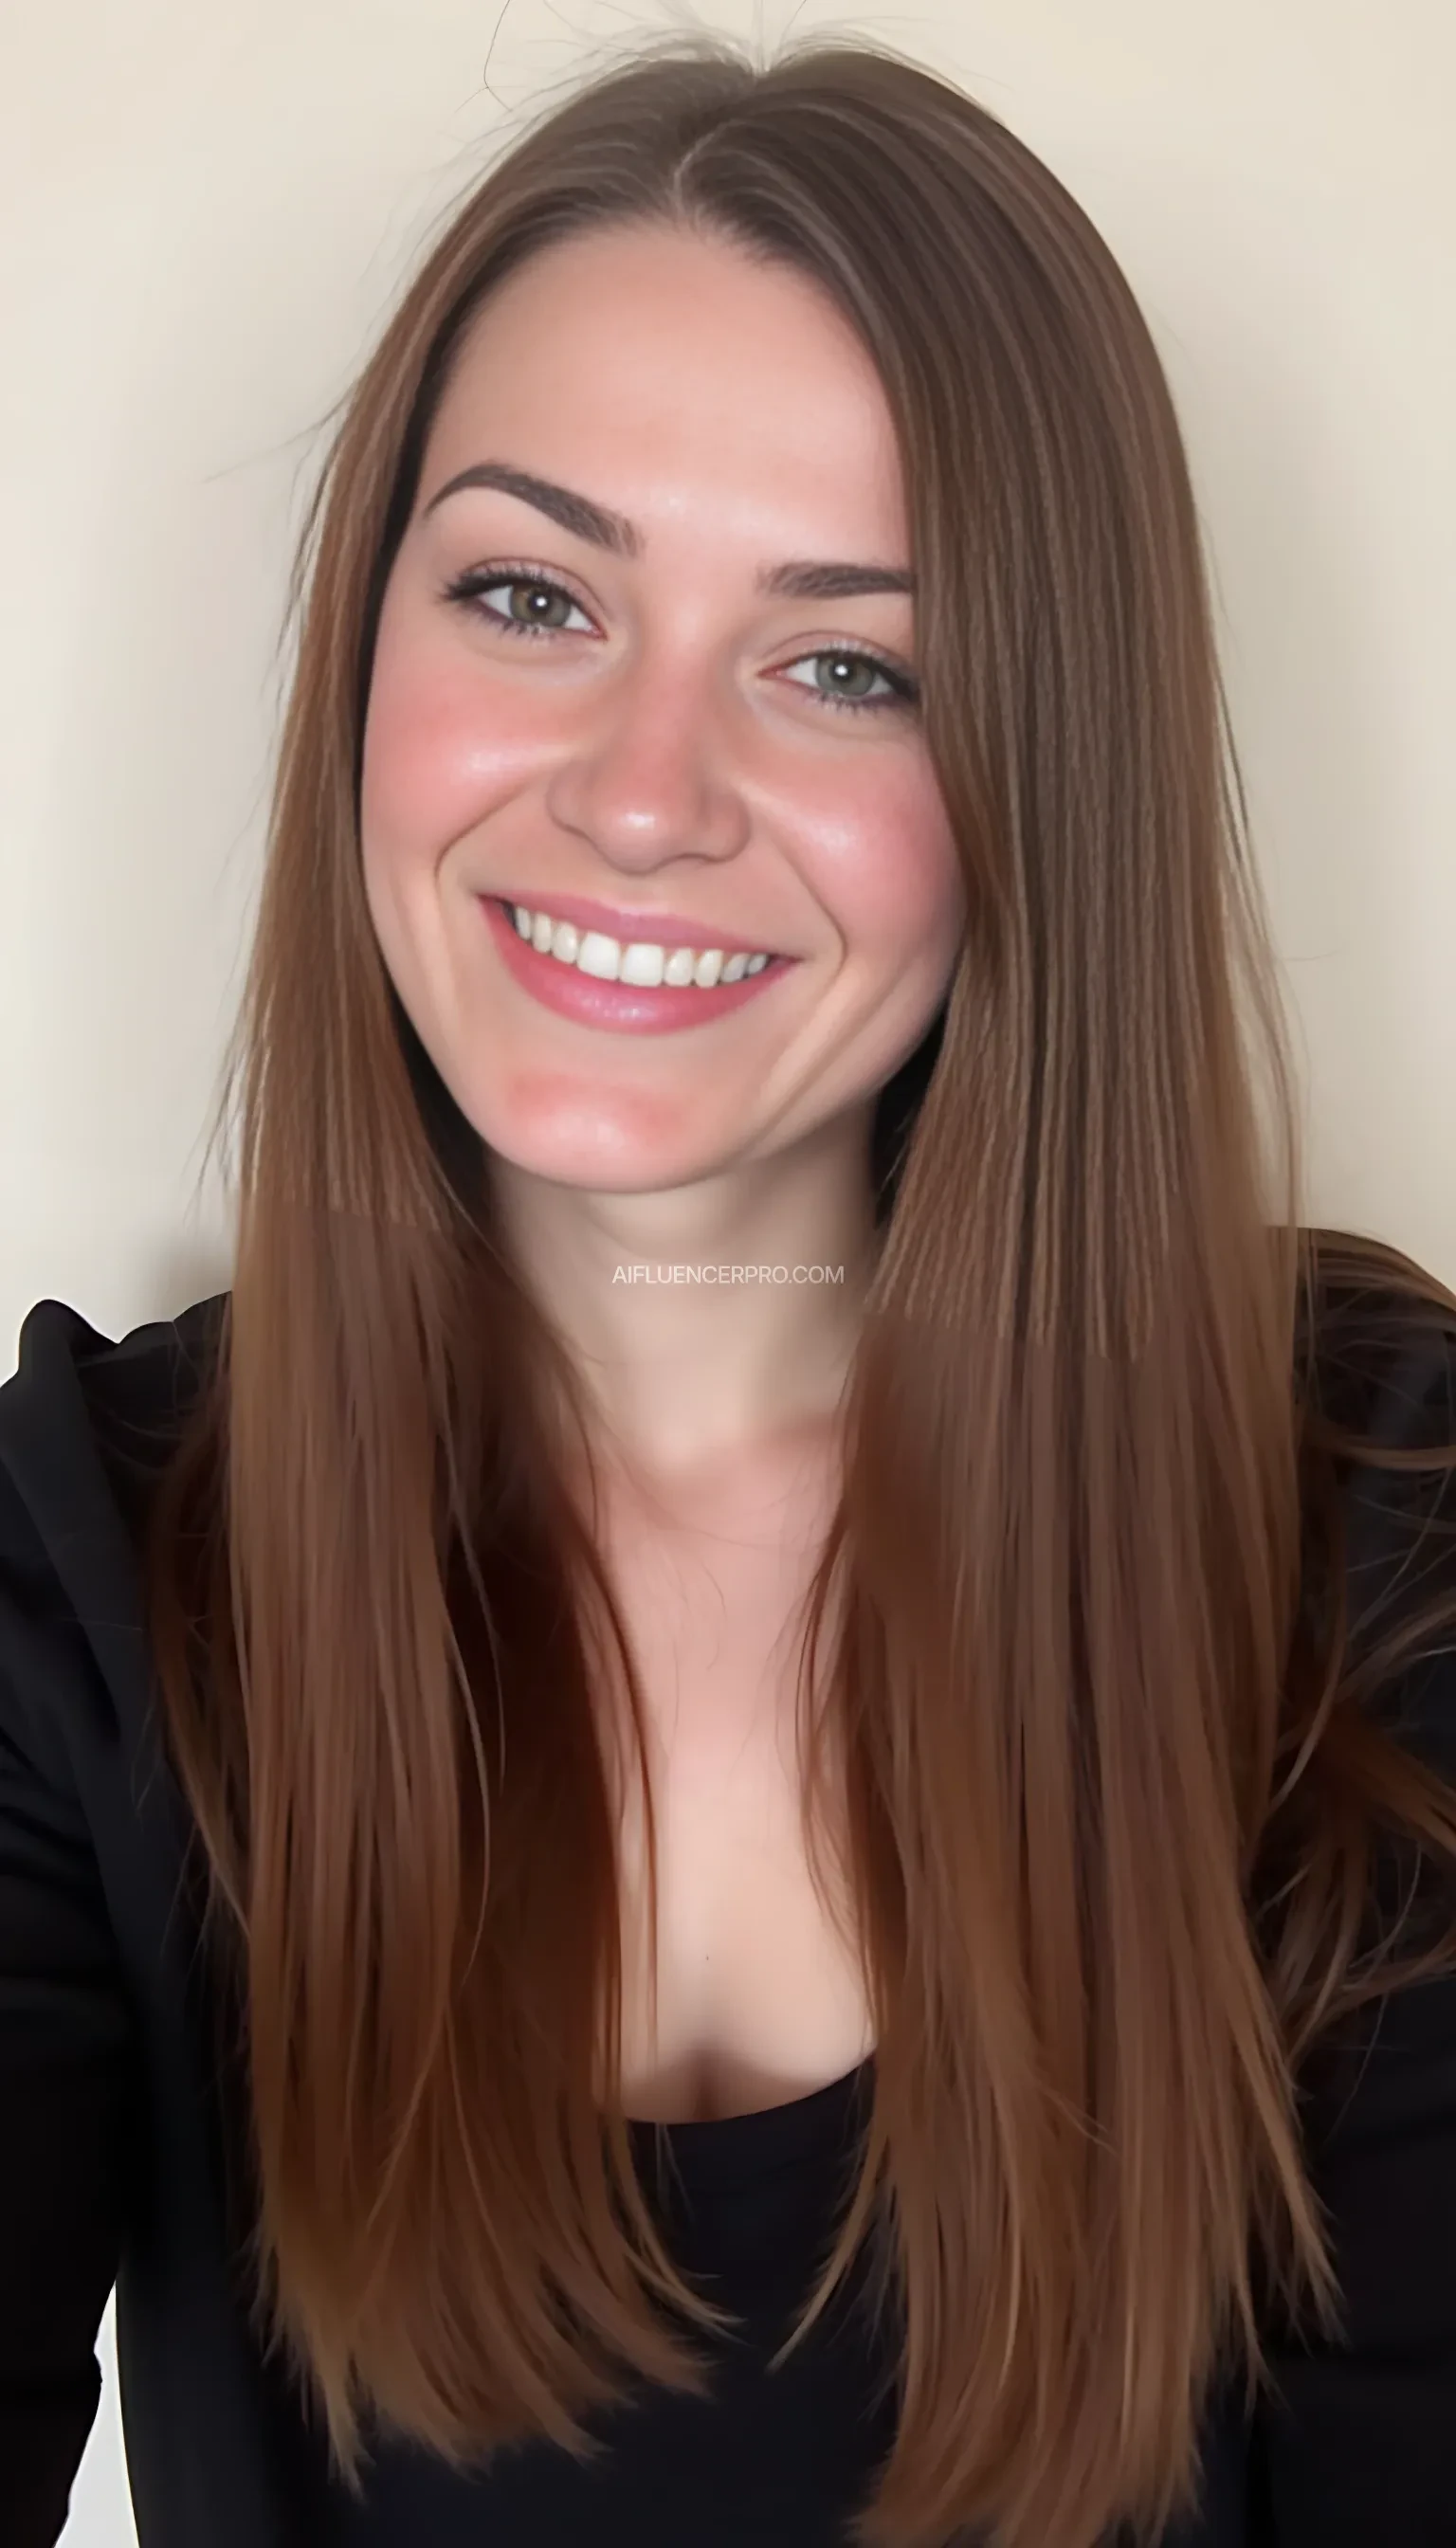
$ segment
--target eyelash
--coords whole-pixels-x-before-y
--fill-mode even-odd
[[[442,598],[470,608],[500,632],[533,642],[575,632],[530,626],[480,606],[483,593],[507,587],[540,589],[560,595],[579,609],[586,610],[576,594],[556,579],[507,561],[503,566],[466,571],[445,587]],[[822,691],[806,692],[835,711],[853,713],[911,709],[918,703],[919,685],[896,667],[874,653],[862,648],[826,647],[813,650],[796,662],[835,658],[842,661],[866,663],[891,684],[891,695],[852,699]]]

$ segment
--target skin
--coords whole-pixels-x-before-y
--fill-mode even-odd
[[[886,402],[871,361],[839,314],[804,277],[755,266],[739,249],[669,230],[618,230],[554,245],[515,273],[480,314],[430,433],[415,505],[384,596],[365,734],[361,844],[366,894],[385,962],[427,1052],[484,1142],[510,1245],[580,1360],[608,1437],[644,1473],[688,1492],[815,1435],[837,1404],[874,1252],[867,1144],[874,1096],[919,1042],[947,992],[965,921],[961,874],[916,707],[841,708],[835,690],[889,699],[885,679],[836,668],[840,653],[863,646],[915,674],[914,600],[900,592],[803,601],[756,592],[758,569],[790,558],[911,566],[901,470]],[[738,1013],[681,1034],[629,1035],[556,1016],[509,976],[475,897],[531,886],[689,915],[800,961]],[[429,503],[457,471],[501,460],[587,495],[639,526],[641,555],[624,559],[562,527],[519,496],[478,487]],[[613,1272],[631,1263],[845,1267],[845,1283],[627,1284]],[[550,609],[559,633],[534,641],[490,623],[542,612],[528,586],[542,575],[566,586],[576,606]],[[500,562],[500,581],[471,603],[441,597],[453,577]]]

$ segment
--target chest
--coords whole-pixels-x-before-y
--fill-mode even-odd
[[[605,1554],[642,1684],[658,1852],[658,1919],[653,1927],[648,1898],[645,1824],[639,1786],[628,1780],[619,1826],[619,1885],[622,1919],[622,2077],[625,2112],[663,2122],[734,2114],[782,2103],[842,2077],[872,2049],[872,2026],[841,1889],[822,1902],[811,1875],[801,1830],[795,1679],[804,1595],[813,1570],[815,1505],[800,1500],[783,1508],[720,1511],[672,1530],[618,1527]]]

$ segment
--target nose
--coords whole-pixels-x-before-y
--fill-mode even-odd
[[[650,666],[644,659],[582,711],[583,725],[554,769],[547,792],[547,810],[564,829],[577,833],[609,864],[625,874],[649,874],[660,865],[685,857],[718,862],[736,855],[749,835],[749,811],[729,766],[730,745],[722,703],[712,695],[707,675]]]

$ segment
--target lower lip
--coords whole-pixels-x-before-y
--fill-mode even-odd
[[[537,950],[519,934],[504,905],[491,896],[477,897],[509,972],[541,1003],[563,1015],[596,1027],[639,1033],[666,1033],[705,1025],[746,1004],[789,969],[795,959],[775,956],[756,974],[707,989],[690,986],[648,987],[601,980]]]

